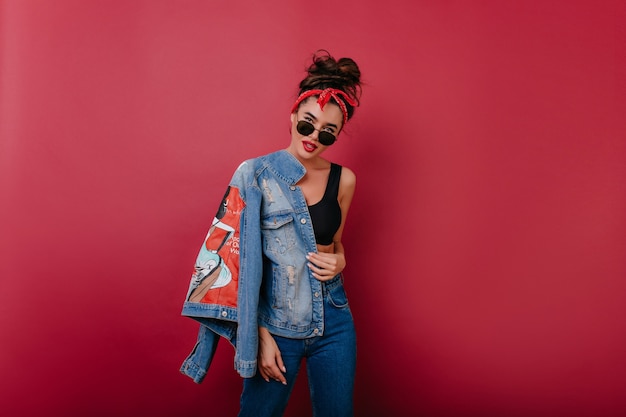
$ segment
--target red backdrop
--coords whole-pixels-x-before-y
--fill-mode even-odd
[[[163,1],[0,0],[0,414],[10,416],[164,416],[235,415],[241,382],[232,368],[232,348],[223,342],[205,383],[196,385],[177,371],[195,341],[197,324],[179,315],[195,256],[234,169],[244,159],[288,146],[288,111],[311,53],[320,47],[355,59],[362,67],[365,84],[362,107],[328,157],[352,168],[358,176],[357,192],[345,232],[347,285],[360,338],[356,398],[358,416],[524,417],[531,416],[614,416],[626,414],[626,54],[626,11],[623,1],[416,1]],[[305,383],[300,379],[287,416],[310,416]]]

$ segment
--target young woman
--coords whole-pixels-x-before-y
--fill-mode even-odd
[[[322,157],[327,148],[333,145],[358,106],[361,88],[359,67],[350,57],[336,60],[324,50],[315,54],[306,76],[300,83],[300,90],[291,112],[291,141],[286,149],[246,161],[237,169],[199,255],[183,312],[203,323],[196,347],[180,371],[201,382],[212,358],[219,336],[226,337],[236,348],[235,367],[244,378],[239,417],[282,416],[303,359],[305,358],[314,416],[353,416],[352,400],[356,360],[356,342],[354,325],[343,285],[342,272],[346,264],[342,234],[355,189],[356,177],[350,169],[333,163]]]

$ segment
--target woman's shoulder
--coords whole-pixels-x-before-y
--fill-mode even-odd
[[[346,187],[350,188],[354,188],[356,181],[356,175],[353,170],[345,166],[341,166],[340,187],[342,188]]]
[[[356,179],[356,175],[353,170],[348,167],[343,165],[337,164],[333,162],[333,163],[330,164],[338,166],[341,168],[341,177],[342,181],[344,180],[351,181],[355,181]]]
[[[241,185],[248,184],[252,183],[259,169],[262,164],[261,157],[254,157],[243,160],[237,167],[233,176],[233,181]]]

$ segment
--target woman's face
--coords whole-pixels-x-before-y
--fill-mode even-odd
[[[297,157],[302,160],[310,160],[320,155],[328,146],[323,145],[319,142],[318,137],[319,131],[325,131],[337,136],[342,128],[343,115],[340,109],[336,104],[329,102],[325,105],[323,112],[317,101],[317,97],[311,97],[302,102],[297,111],[291,115],[291,142],[288,150]],[[310,134],[305,136],[299,133],[296,128],[297,123],[302,120],[310,122],[316,129]]]

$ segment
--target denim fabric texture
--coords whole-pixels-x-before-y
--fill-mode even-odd
[[[194,383],[201,383],[205,376],[213,358],[220,338],[220,336],[203,325],[201,325],[198,334],[197,342],[192,352],[184,362],[181,368],[181,372],[193,379]]]
[[[258,374],[252,378],[246,378],[243,382],[244,388],[241,396],[239,417],[278,417],[283,415],[303,359],[306,359],[306,368],[314,417],[353,417],[353,392],[356,361],[356,339],[354,325],[341,278],[338,276],[323,285],[325,331],[323,335],[302,339],[287,338],[274,336],[287,370],[286,375],[287,385],[271,380],[267,382]]]
[[[316,251],[316,243],[307,204],[301,189],[296,185],[306,172],[301,163],[287,151],[283,150],[246,161],[238,167],[229,185],[238,189],[245,206],[240,217],[240,243],[237,306],[233,307],[185,301],[182,314],[195,319],[202,323],[195,348],[183,365],[180,371],[195,380],[200,380],[198,369],[208,368],[210,361],[205,356],[213,354],[217,345],[214,333],[228,339],[235,347],[235,368],[242,377],[252,377],[257,370],[258,324],[266,327],[272,334],[286,338],[303,339],[323,335],[325,331],[323,288],[322,283],[314,278],[307,265],[306,253]]]

